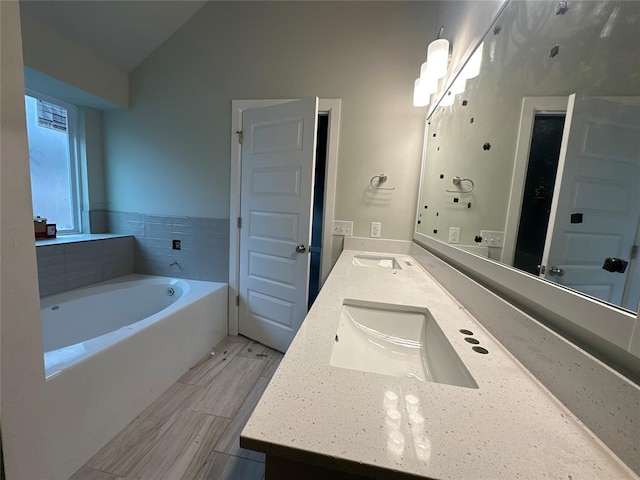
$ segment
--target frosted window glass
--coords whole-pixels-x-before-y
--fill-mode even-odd
[[[26,118],[29,149],[33,210],[34,216],[46,217],[49,223],[55,223],[59,231],[72,231],[76,229],[74,214],[75,206],[73,179],[70,154],[70,142],[67,123],[67,109],[61,106],[39,100],[30,96],[25,96]],[[43,121],[47,116],[49,121]]]

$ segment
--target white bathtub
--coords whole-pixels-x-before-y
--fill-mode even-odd
[[[66,479],[174,382],[228,333],[227,306],[227,284],[137,275],[130,275],[110,281],[41,299],[48,416],[47,445],[52,477],[56,479]]]

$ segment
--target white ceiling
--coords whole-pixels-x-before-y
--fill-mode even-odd
[[[207,1],[201,0],[180,0],[176,1],[160,0],[114,0],[108,1],[20,0],[21,11],[96,54],[126,72],[130,72],[191,18]]]

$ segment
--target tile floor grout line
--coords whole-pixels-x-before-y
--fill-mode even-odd
[[[261,460],[257,460],[252,458],[249,458],[234,454],[230,453],[214,448],[214,452],[222,454],[236,458],[247,461],[255,462],[256,463],[265,464],[265,461]]]
[[[228,420],[234,420],[236,415],[235,414],[231,417],[226,416],[222,415],[217,415],[206,412],[192,408],[189,408],[188,411],[201,414]]]
[[[125,477],[123,477],[117,474],[105,470],[92,467],[90,467],[85,464],[83,467],[94,471],[106,474],[112,476],[116,477],[118,479],[125,479]]]

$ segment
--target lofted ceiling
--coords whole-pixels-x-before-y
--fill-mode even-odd
[[[206,2],[205,0],[142,0],[79,1],[57,0],[20,0],[21,13],[34,18],[69,39],[91,51],[125,72],[130,72],[154,51],[193,16]]]

